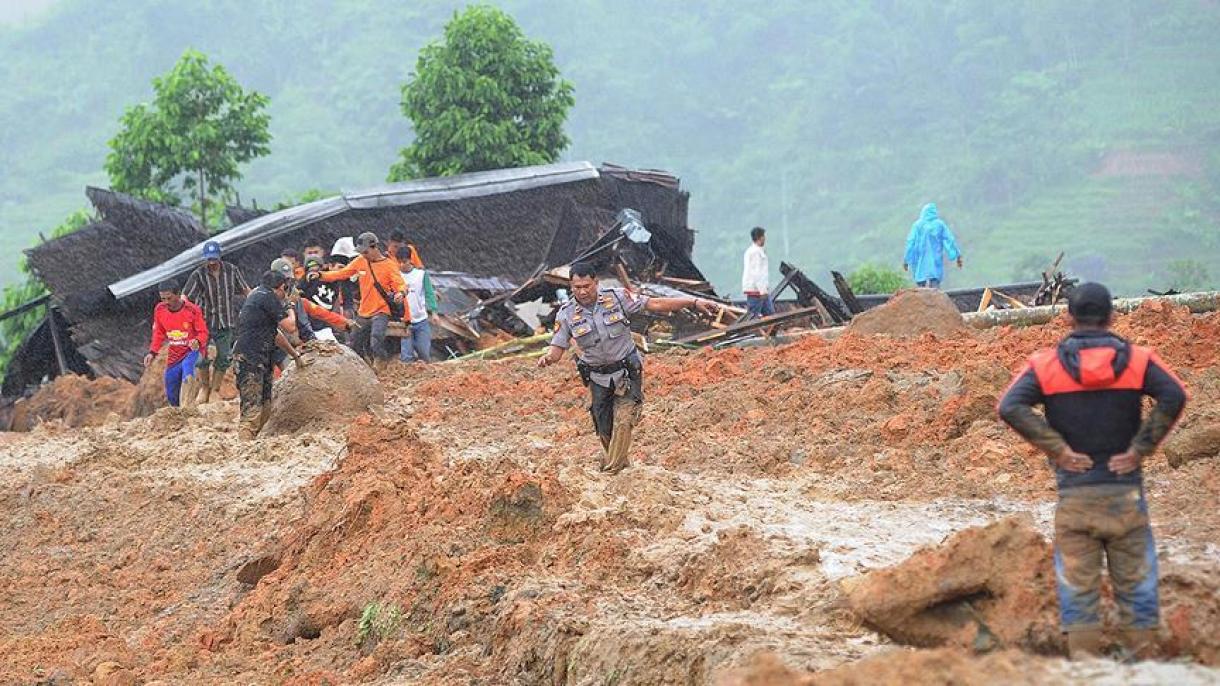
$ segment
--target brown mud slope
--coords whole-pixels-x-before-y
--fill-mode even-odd
[[[917,288],[901,291],[885,304],[860,314],[851,321],[847,328],[849,332],[861,335],[872,335],[876,334],[903,337],[912,337],[927,333],[943,337],[960,334],[966,327],[960,312],[947,295],[936,289]]]
[[[1050,547],[1028,518],[1011,517],[985,527],[963,530],[938,547],[923,549],[902,564],[850,580],[846,591],[851,606],[868,624],[900,643],[926,647],[948,646],[989,650],[1000,646],[1018,647],[1036,652],[1062,652],[1062,646],[1056,620]]]
[[[858,676],[856,683],[919,682],[908,674],[937,674],[954,683],[988,683],[1010,660],[1023,675],[1046,669],[1048,684],[1086,679],[1064,660],[1002,650],[978,659],[956,650],[909,651],[861,623],[850,607],[843,581],[896,565],[960,532],[1024,513],[1043,536],[1049,534],[1055,489],[1044,458],[1014,439],[993,414],[996,399],[1028,354],[1064,334],[1062,322],[1045,327],[904,338],[846,335],[832,342],[813,337],[778,348],[656,354],[647,359],[644,417],[628,469],[613,477],[595,471],[599,442],[589,429],[587,399],[569,363],[538,371],[527,361],[395,367],[382,376],[386,406],[338,431],[312,430],[238,441],[234,402],[156,411],[144,419],[78,430],[45,423],[31,433],[0,437],[0,514],[0,683],[87,682],[96,675],[177,684],[710,684],[770,653],[796,679]],[[1172,467],[1159,455],[1147,465],[1147,484],[1165,584],[1164,641],[1198,662],[1215,664],[1217,558],[1220,553],[1220,474],[1212,457]],[[1220,318],[1148,305],[1119,322],[1120,333],[1155,347],[1192,387],[1193,400],[1182,430],[1205,425],[1220,408]],[[1220,674],[1209,667],[1159,663],[1129,682],[1208,683]],[[1110,662],[1088,667],[1116,684],[1132,675]],[[970,598],[981,606],[1006,603],[1004,589]]]
[[[261,433],[268,435],[290,433],[307,428],[341,427],[375,407],[380,408],[384,403],[384,391],[372,370],[348,347],[333,342],[317,341],[307,344],[303,357],[307,365],[301,369],[288,363],[280,379],[274,384],[271,405],[271,417]]]

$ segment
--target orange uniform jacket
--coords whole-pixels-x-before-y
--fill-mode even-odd
[[[379,314],[390,314],[389,306],[373,284],[373,278],[392,298],[395,293],[406,293],[406,284],[401,275],[398,262],[389,258],[370,263],[364,256],[358,256],[342,269],[321,272],[321,280],[325,282],[336,282],[358,275],[358,285],[360,293],[360,302],[357,315],[367,318]]]
[[[339,330],[345,330],[347,326],[347,319],[342,315],[320,306],[306,298],[302,297],[301,302],[303,303],[306,314],[310,317],[325,323],[329,326]]]

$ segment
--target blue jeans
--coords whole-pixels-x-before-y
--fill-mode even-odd
[[[164,376],[164,383],[167,400],[170,406],[177,408],[180,404],[180,392],[183,381],[195,374],[197,363],[201,354],[197,351],[191,351],[181,360],[166,368]]]
[[[410,324],[410,337],[400,339],[400,361],[409,362],[416,360],[426,363],[430,362],[431,340],[431,331],[429,321],[426,319]]]
[[[772,300],[769,295],[747,295],[747,316],[752,317],[765,317],[775,314],[774,305]]]
[[[355,352],[368,361],[375,359],[387,359],[392,351],[386,349],[386,332],[389,319],[389,314],[379,313],[370,318],[358,317],[356,321],[359,325],[349,336],[349,345]]]
[[[1099,485],[1062,489],[1056,510],[1054,560],[1061,624],[1065,632],[1100,627],[1100,584],[1103,567],[1107,567],[1121,626],[1138,629],[1157,627],[1159,621],[1158,572],[1155,544],[1149,522],[1146,501],[1139,485]]]

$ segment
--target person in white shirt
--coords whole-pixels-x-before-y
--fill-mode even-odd
[[[431,346],[431,334],[429,314],[437,308],[435,292],[426,270],[415,266],[410,259],[409,249],[405,246],[400,249],[398,257],[403,278],[406,283],[410,322],[410,337],[400,339],[400,361],[405,363],[415,361],[426,363],[430,362]]]
[[[742,289],[747,299],[747,317],[763,317],[772,315],[776,312],[768,290],[769,268],[768,259],[763,247],[765,243],[765,229],[755,226],[750,233],[752,244],[744,253],[744,264],[742,280]]]

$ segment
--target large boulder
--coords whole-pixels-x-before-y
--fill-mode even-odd
[[[289,362],[280,378],[274,385],[269,418],[261,433],[265,435],[290,433],[308,429],[346,425],[356,417],[384,404],[384,392],[373,370],[350,348],[333,342],[314,341],[307,346],[303,356],[308,364],[302,369]]]

